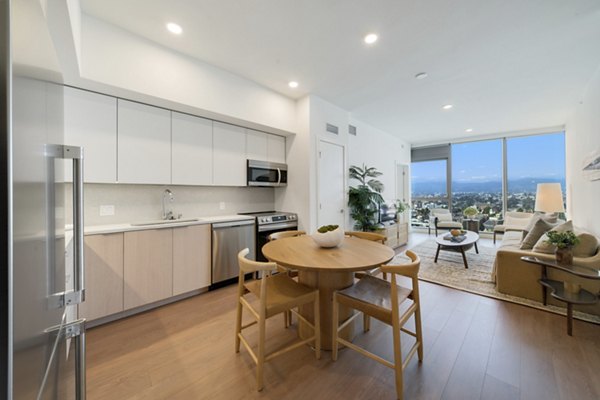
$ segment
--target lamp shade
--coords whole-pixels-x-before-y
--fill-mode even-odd
[[[565,212],[561,187],[560,183],[539,183],[537,186],[537,190],[535,204],[535,211],[539,211],[547,213],[558,213]]]

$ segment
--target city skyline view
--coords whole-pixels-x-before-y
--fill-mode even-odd
[[[533,212],[537,183],[559,182],[565,196],[565,151],[564,132],[549,134],[510,138],[506,138],[506,155],[507,183],[506,204],[507,210],[503,210],[504,205],[503,192],[503,139],[460,143],[451,145],[451,167],[449,171],[446,159],[415,162],[411,164],[411,193],[412,197],[411,222],[413,226],[429,226],[429,213],[432,208],[451,208],[454,221],[464,220],[463,211],[468,207],[474,206],[479,212],[476,218],[479,222],[479,231],[490,231],[497,223],[501,223],[505,211],[516,211]],[[447,179],[448,171],[451,175],[451,204],[447,191]]]

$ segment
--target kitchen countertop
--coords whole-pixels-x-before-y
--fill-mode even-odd
[[[133,221],[129,223],[86,226],[84,229],[84,235],[104,234],[113,233],[145,230],[182,227],[193,225],[211,224],[216,223],[234,221],[254,220],[254,217],[241,215],[223,215],[221,216],[193,217],[183,219],[198,219],[193,221],[167,223],[163,223],[140,225],[133,225],[131,224],[150,222],[154,220],[140,221]]]

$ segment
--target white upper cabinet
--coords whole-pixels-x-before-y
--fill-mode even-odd
[[[267,160],[271,162],[284,163],[286,162],[286,141],[285,137],[269,134],[267,134]]]
[[[172,184],[197,185],[212,185],[213,181],[213,121],[189,115],[176,112],[172,112]]]
[[[283,137],[258,131],[247,129],[246,131],[247,135],[246,150],[247,159],[275,162],[281,163],[285,163],[285,138]]]
[[[246,186],[246,134],[244,128],[214,121],[213,124],[213,184],[225,186]]]
[[[116,98],[69,87],[64,87],[64,118],[65,144],[84,147],[84,181],[94,183],[115,183],[117,179],[117,102]],[[66,163],[65,176],[66,181],[72,181],[72,170],[71,163]]]
[[[267,134],[263,132],[247,129],[246,132],[246,158],[249,159],[256,160],[267,161]]]
[[[118,104],[118,182],[123,183],[164,184],[171,184],[171,111],[142,104],[119,99]]]

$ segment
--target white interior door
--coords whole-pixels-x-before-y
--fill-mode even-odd
[[[344,227],[345,223],[346,189],[346,173],[344,152],[345,150],[343,146],[323,141],[319,141],[318,184],[318,209],[317,220],[318,226],[327,225],[337,225]]]

